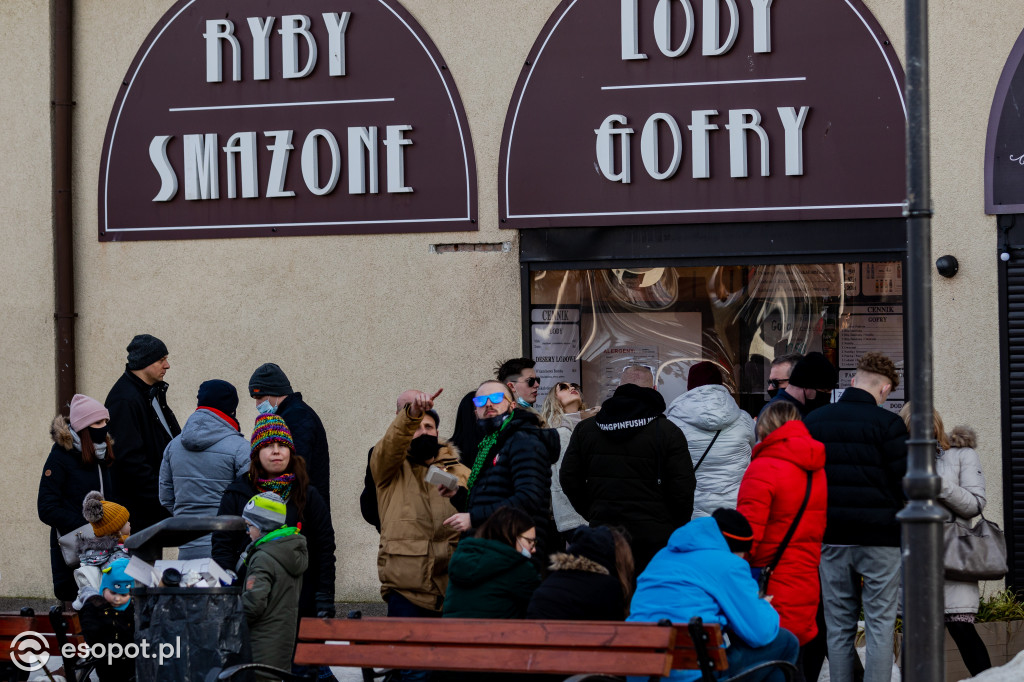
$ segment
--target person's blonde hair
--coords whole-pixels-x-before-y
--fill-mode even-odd
[[[564,409],[556,395],[558,383],[569,383],[567,382],[558,382],[549,391],[547,395],[540,411],[541,416],[547,423],[549,428],[556,428],[562,425],[565,414]],[[580,392],[579,396],[579,411],[587,410],[587,406]]]
[[[943,421],[939,413],[933,407],[933,435],[936,440],[939,447],[943,450],[950,450],[951,444],[948,435],[945,433]],[[911,406],[910,402],[906,402],[901,410],[899,414],[903,420],[909,433],[910,428]]]
[[[793,403],[782,401],[777,401],[769,404],[758,417],[756,429],[757,440],[762,440],[775,430],[788,421],[801,421],[801,415],[798,408]]]

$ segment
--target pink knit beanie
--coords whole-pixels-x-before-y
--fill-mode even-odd
[[[109,419],[109,412],[101,403],[87,396],[80,394],[75,394],[70,405],[70,425],[73,431],[78,432],[94,423],[104,419]]]

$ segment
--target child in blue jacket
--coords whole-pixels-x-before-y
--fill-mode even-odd
[[[796,636],[779,626],[779,616],[767,600],[758,597],[758,587],[743,556],[751,547],[753,532],[743,515],[733,509],[719,509],[713,516],[695,519],[673,532],[666,547],[659,551],[639,577],[628,622],[656,622],[664,618],[683,625],[696,615],[706,623],[720,623],[728,638],[728,677],[767,660],[785,660],[795,663],[799,650]],[[747,680],[773,682],[785,679],[780,670],[770,669]],[[668,679],[683,682],[700,679],[699,671],[673,671]]]

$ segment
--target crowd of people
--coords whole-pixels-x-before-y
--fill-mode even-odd
[[[666,405],[650,367],[630,365],[602,405],[588,409],[579,383],[557,382],[538,406],[540,379],[528,357],[509,360],[461,399],[451,439],[439,437],[438,391],[409,390],[399,395],[391,424],[369,451],[360,506],[364,519],[379,531],[378,574],[388,617],[518,618],[687,622],[694,616],[723,625],[733,672],[772,659],[796,663],[800,679],[815,681],[827,656],[831,680],[889,681],[900,578],[900,534],[896,513],[903,507],[908,408],[901,417],[882,407],[901,379],[891,359],[875,352],[862,356],[848,388],[835,400],[839,373],[821,353],[778,356],[769,371],[769,402],[756,418],[740,409],[730,391],[730,369],[706,360],[689,367],[687,391]],[[289,668],[298,617],[334,617],[335,539],[330,510],[329,455],[324,425],[276,364],[257,367],[247,386],[260,414],[248,440],[237,422],[238,391],[228,381],[208,380],[199,387],[196,409],[180,428],[166,401],[167,348],[158,338],[140,334],[128,345],[128,365],[103,404],[80,394],[51,426],[54,444],[39,483],[39,518],[51,528],[51,561],[55,596],[82,610],[88,640],[123,636],[126,609],[123,538],[168,516],[241,515],[249,532],[219,532],[181,547],[179,558],[211,557],[240,580],[255,660]],[[939,500],[956,517],[971,518],[985,507],[985,491],[973,431],[960,426],[947,436],[935,413],[936,467],[944,482]],[[978,584],[946,582],[946,623],[973,675],[990,665],[973,623],[978,607]],[[96,535],[77,549],[81,568],[71,570],[58,540],[88,522]],[[862,671],[854,646],[862,610],[867,648]],[[439,679],[427,670],[392,671],[392,680]],[[765,669],[757,680],[783,679],[779,670]],[[674,670],[671,680],[697,679],[698,674]]]

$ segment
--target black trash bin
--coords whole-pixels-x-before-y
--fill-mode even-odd
[[[139,584],[132,592],[135,605],[136,643],[142,646],[144,641],[150,657],[136,657],[136,680],[150,682],[206,682],[215,679],[222,670],[233,665],[251,662],[249,639],[241,599],[242,585],[216,587],[147,587]],[[157,556],[162,548],[179,546],[211,532],[246,530],[243,518],[236,516],[172,517],[129,537],[125,544],[130,554],[143,558]],[[174,651],[162,660],[158,654]],[[251,678],[240,675],[232,679],[247,680]]]

